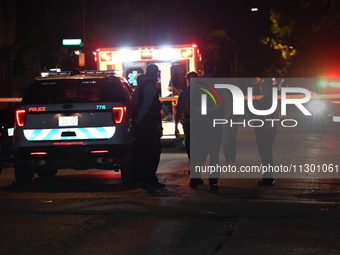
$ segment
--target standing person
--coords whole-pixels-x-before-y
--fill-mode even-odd
[[[192,120],[192,133],[191,140],[196,152],[194,156],[190,158],[192,162],[191,167],[192,171],[189,186],[194,189],[202,182],[200,174],[193,171],[193,167],[204,165],[207,157],[209,154],[210,166],[215,166],[219,164],[219,153],[222,136],[222,127],[219,125],[213,127],[213,119],[220,119],[223,117],[224,113],[223,105],[216,106],[211,103],[208,109],[209,114],[203,116],[193,110],[194,116],[191,116]],[[213,78],[216,67],[214,60],[210,59],[206,59],[203,65],[203,73],[202,78]],[[215,172],[213,173],[209,173],[209,181],[210,191],[215,192],[219,190],[218,184],[219,172]],[[199,102],[201,101],[196,99],[201,97],[202,90],[197,88],[192,96],[195,102]],[[210,91],[209,93],[214,97],[219,97],[217,91]],[[204,82],[199,83],[206,87],[204,91],[211,89]],[[193,106],[195,110],[197,107]]]
[[[277,132],[277,128],[276,124],[271,122],[263,121],[264,125],[255,128],[256,141],[259,154],[263,166],[273,166],[273,154],[272,152],[274,140],[276,136]],[[262,80],[257,77],[255,81],[253,86],[254,90],[253,95],[264,95],[261,99],[255,103],[254,102],[254,107],[259,110],[265,110],[269,109],[272,105],[272,84],[271,79],[262,79]],[[272,172],[267,172],[263,174],[263,178],[258,183],[259,186],[271,186],[275,184]],[[268,116],[256,116],[257,119],[278,119],[278,113],[276,109],[273,113]]]
[[[137,116],[135,118],[135,128],[134,171],[134,177],[136,185],[147,190],[155,190],[164,187],[164,184],[159,183],[156,174],[160,159],[161,149],[161,143],[160,141],[162,129],[161,120],[161,104],[159,98],[159,92],[156,86],[156,83],[158,79],[159,70],[156,64],[151,64],[147,66],[144,80],[138,86],[137,96],[135,96],[135,104],[137,104],[138,112]]]
[[[214,74],[216,70],[216,65],[214,60],[212,59],[206,59],[203,64],[203,75],[200,77],[205,78],[213,78],[214,76]]]
[[[236,124],[230,125],[231,121],[234,123],[239,121],[239,117],[235,116],[231,113],[225,118],[228,120],[228,123],[222,126],[223,136],[223,151],[225,160],[225,164],[227,165],[235,163],[237,150],[237,143],[236,139],[238,131],[238,125]]]
[[[190,160],[190,89],[189,87],[191,78],[198,78],[198,73],[194,71],[190,71],[192,72],[188,72],[186,76],[187,88],[186,90],[180,93],[176,107],[175,120],[175,133],[178,137],[180,133],[178,129],[178,123],[181,122],[183,129],[185,137],[185,146],[188,157]]]
[[[203,72],[202,78],[213,78],[216,70],[216,65],[214,60],[212,59],[206,59],[203,64]],[[214,146],[210,149],[209,155],[210,159],[210,164],[213,165],[219,164],[219,157],[218,155],[220,146],[217,146],[216,143],[219,140],[215,140],[215,142],[210,146]],[[209,176],[209,182],[210,190],[213,191],[218,191],[219,189],[217,185],[218,181],[219,174],[216,173]],[[221,134],[219,135],[213,135],[217,138],[218,137],[222,138],[222,132],[221,128],[220,128],[213,130],[208,131],[211,132],[216,132]]]

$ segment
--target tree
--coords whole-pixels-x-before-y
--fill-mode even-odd
[[[287,76],[288,72],[288,68],[291,64],[293,59],[296,54],[296,51],[293,46],[289,45],[287,42],[293,30],[295,25],[294,21],[290,21],[290,23],[285,25],[280,25],[281,15],[274,11],[270,11],[270,16],[269,18],[272,24],[271,29],[271,35],[268,36],[262,39],[262,43],[266,45],[268,48],[267,54],[264,56],[264,60],[268,63],[272,64],[267,66],[266,75],[276,77],[283,77]],[[281,54],[276,54],[279,52]]]

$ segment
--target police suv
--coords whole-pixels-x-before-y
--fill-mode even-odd
[[[78,72],[52,72],[42,73],[42,76],[35,78],[28,87],[20,105],[16,111],[16,117],[14,141],[15,150],[14,155],[14,168],[16,180],[21,183],[27,183],[31,182],[35,172],[39,177],[50,177],[55,175],[59,169],[72,168],[70,169],[84,170],[92,168],[121,171],[123,181],[129,181],[132,167],[133,138],[131,133],[132,123],[132,91],[130,86],[124,78],[115,75],[113,71],[87,71],[82,73]]]

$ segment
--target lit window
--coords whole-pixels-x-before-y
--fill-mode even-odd
[[[181,56],[184,58],[188,58],[193,57],[193,50],[191,49],[182,49],[181,52]]]

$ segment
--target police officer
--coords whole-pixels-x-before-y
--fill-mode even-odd
[[[263,125],[262,126],[257,124],[255,128],[256,141],[259,154],[263,166],[273,166],[273,154],[272,152],[274,140],[276,136],[277,132],[277,127],[275,123],[266,121],[262,121]],[[254,107],[259,110],[265,110],[269,109],[272,105],[272,89],[273,87],[271,79],[260,79],[257,77],[254,83],[253,90],[253,95],[264,95],[258,102],[254,103]],[[267,172],[263,174],[263,179],[258,182],[258,186],[271,186],[275,184],[272,172]],[[268,116],[256,116],[257,119],[278,119],[278,113],[276,109],[273,113]]]
[[[190,79],[194,78],[198,78],[198,73],[194,71],[192,71],[187,73],[186,77],[187,85],[187,89],[184,91],[180,93],[176,107],[175,120],[175,133],[178,137],[180,133],[178,129],[178,123],[181,122],[183,129],[185,137],[185,146],[188,157],[190,160],[190,89],[189,87],[190,83]]]
[[[191,177],[189,185],[191,188],[196,189],[197,185],[201,185],[203,182],[200,173],[195,171],[193,168],[197,166],[203,166],[208,156],[210,161],[210,166],[215,166],[219,164],[219,152],[222,135],[222,127],[218,125],[214,127],[212,124],[214,119],[221,119],[224,114],[224,108],[222,105],[216,106],[213,104],[208,107],[209,114],[205,115],[201,115],[199,111],[200,107],[192,104],[200,102],[202,90],[193,87],[193,94],[191,95],[191,107],[193,107],[192,113],[195,113],[191,117],[191,127],[195,127],[191,131],[192,136],[191,137],[192,147],[195,154],[190,158],[191,162]],[[208,59],[204,61],[202,78],[213,78],[216,67],[214,59]],[[218,184],[219,172],[215,172],[213,173],[209,173],[209,181],[210,191],[215,192],[219,190]],[[210,101],[210,96],[208,99],[208,105]],[[193,84],[194,86],[199,84]]]
[[[147,190],[155,190],[164,187],[164,184],[159,183],[156,174],[160,159],[161,149],[161,143],[160,141],[162,128],[161,121],[161,104],[159,100],[159,91],[156,85],[158,78],[159,70],[156,64],[151,64],[147,66],[144,80],[138,86],[137,96],[134,97],[134,104],[137,105],[138,113],[135,119],[134,136],[135,134],[134,165],[134,177],[136,185]]]

